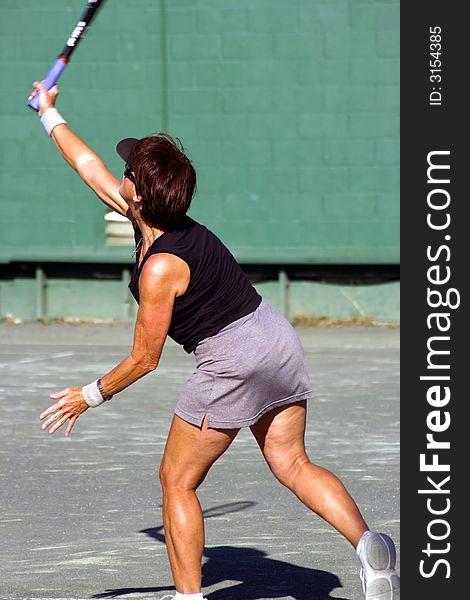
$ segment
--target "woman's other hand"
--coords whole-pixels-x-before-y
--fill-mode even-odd
[[[89,408],[82,396],[81,389],[79,386],[78,388],[66,388],[58,392],[50,394],[50,399],[58,400],[40,415],[41,420],[49,416],[49,418],[43,423],[42,427],[43,431],[53,424],[49,431],[49,435],[53,433],[68,421],[69,422],[65,431],[65,436],[69,435],[78,417]]]

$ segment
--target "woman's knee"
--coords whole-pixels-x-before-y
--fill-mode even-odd
[[[162,490],[168,492],[197,490],[196,489],[202,482],[205,476],[205,473],[201,474],[200,472],[191,474],[187,472],[183,472],[177,465],[173,465],[164,457],[162,460],[159,471],[159,479]]]
[[[169,487],[171,476],[170,470],[168,468],[165,463],[165,459],[162,459],[159,470],[159,479],[162,489]]]
[[[310,464],[310,460],[305,452],[298,452],[296,453],[281,454],[275,453],[268,455],[265,454],[265,458],[272,473],[280,483],[289,488],[293,486],[297,478],[306,464]]]
[[[177,471],[163,458],[160,465],[159,474],[159,480],[163,491],[173,490],[181,486],[182,480]]]

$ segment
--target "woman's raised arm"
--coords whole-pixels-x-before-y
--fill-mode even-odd
[[[95,152],[79,137],[72,131],[64,120],[60,118],[60,123],[53,127],[50,134],[62,156],[79,175],[82,179],[110,209],[130,218],[128,205],[121,196],[119,192],[121,181],[113,175]],[[47,110],[55,109],[55,103],[59,92],[56,85],[47,92],[41,82],[34,82],[35,93],[39,93],[40,105],[39,116],[43,117]]]

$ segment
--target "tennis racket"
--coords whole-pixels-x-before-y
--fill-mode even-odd
[[[105,0],[88,0],[84,11],[68,39],[64,48],[54,63],[44,79],[44,86],[48,91],[55,85],[69,62],[71,56],[80,42],[84,37],[91,22],[97,13],[98,8]],[[37,112],[39,109],[39,95],[37,94],[27,102],[29,106]]]

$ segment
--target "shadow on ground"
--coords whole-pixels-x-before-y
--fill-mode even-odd
[[[230,586],[206,594],[208,600],[251,600],[283,598],[289,597],[299,600],[346,600],[337,597],[333,598],[329,592],[342,586],[338,576],[328,572],[296,566],[285,562],[269,558],[266,553],[258,549],[227,546],[217,546],[204,549],[205,561],[202,568],[202,586],[206,588],[225,582],[231,582]],[[93,598],[117,598],[130,594],[162,593],[175,588],[171,585],[165,586],[140,588],[134,587],[113,589],[93,595]],[[206,519],[246,509],[254,505],[254,502],[235,502],[206,510],[203,515]],[[160,542],[165,543],[163,526],[142,530],[141,532]]]

